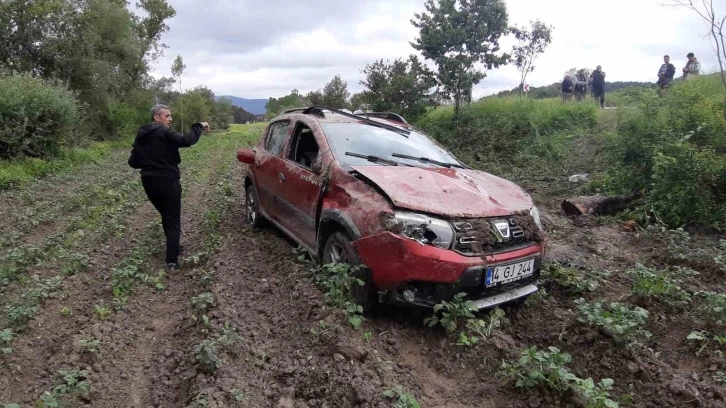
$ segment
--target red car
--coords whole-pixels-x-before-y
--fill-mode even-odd
[[[359,265],[358,275],[366,284],[355,289],[356,300],[366,310],[379,301],[430,307],[461,292],[467,292],[479,310],[526,297],[536,292],[544,246],[538,211],[528,194],[515,184],[485,172],[474,170],[458,161],[454,156],[396,114],[388,113],[355,114],[323,106],[288,110],[270,122],[258,146],[252,150],[246,149],[237,151],[238,160],[249,165],[245,181],[247,221],[256,228],[266,219],[304,247],[323,264],[340,263]]]

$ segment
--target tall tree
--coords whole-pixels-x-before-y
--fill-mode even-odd
[[[726,20],[726,10],[716,10],[713,0],[674,0],[667,5],[690,9],[700,17],[708,29],[708,35],[719,65],[720,70],[720,74],[724,88],[724,107],[723,116],[726,121]],[[723,2],[718,3],[723,6]]]
[[[181,56],[179,54],[175,59],[172,65],[171,70],[172,75],[175,77],[179,84],[180,96],[181,116],[181,121],[182,125],[181,129],[185,129],[184,124],[183,96],[182,81],[182,77],[185,71],[186,67]]]
[[[433,105],[431,90],[437,83],[431,73],[419,60],[415,55],[411,55],[408,60],[397,59],[391,64],[385,63],[382,59],[371,64],[367,65],[363,71],[366,79],[359,81],[366,89],[362,92],[361,99],[375,111],[394,111],[403,115],[412,121],[424,114],[427,106]]]
[[[455,104],[455,112],[457,116],[462,102],[471,103],[472,87],[486,77],[486,73],[477,68],[477,64],[483,64],[486,69],[491,69],[507,63],[509,55],[505,53],[498,56],[500,38],[508,28],[508,17],[504,0],[426,0],[426,12],[416,14],[412,24],[420,30],[419,35],[411,45],[427,59],[432,60],[438,67],[436,78],[444,97],[453,97]]]
[[[348,107],[348,99],[350,95],[347,89],[347,82],[343,81],[339,75],[335,75],[331,81],[323,88],[322,92],[324,104],[330,107],[344,109]]]
[[[544,53],[545,50],[552,41],[551,35],[553,27],[538,21],[530,21],[530,28],[519,28],[515,26],[509,29],[517,40],[517,44],[513,47],[512,58],[514,64],[520,72],[520,98],[522,97],[524,85],[528,74],[534,71],[535,67],[534,62],[540,54]]]

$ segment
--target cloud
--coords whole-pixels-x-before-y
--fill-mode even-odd
[[[251,98],[279,97],[296,88],[303,93],[322,88],[336,73],[347,81],[351,93],[361,91],[362,68],[376,60],[404,58],[416,51],[409,44],[418,33],[410,22],[415,13],[424,10],[424,0],[374,0],[358,1],[320,0],[311,3],[288,0],[205,0],[170,0],[178,15],[169,21],[170,32],[162,38],[169,47],[156,66],[154,76],[169,76],[171,63],[176,54],[182,56],[188,68],[184,78],[184,86],[208,85],[215,93]],[[536,18],[554,26],[553,43],[535,64],[537,69],[528,76],[527,82],[538,87],[559,81],[568,68],[602,65],[610,81],[653,81],[664,54],[670,54],[676,66],[684,65],[686,52],[695,52],[706,70],[714,70],[715,62],[703,23],[690,11],[661,7],[661,0],[507,0],[510,24],[524,25]],[[485,80],[474,88],[474,96],[478,97],[518,86],[519,74],[514,67],[508,66],[489,72]],[[512,39],[503,39],[503,50],[511,48]]]

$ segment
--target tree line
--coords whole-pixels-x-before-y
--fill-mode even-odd
[[[53,156],[61,147],[82,143],[86,140],[105,140],[131,135],[139,124],[149,121],[149,109],[156,102],[174,107],[175,119],[186,118],[187,123],[204,118],[215,128],[226,128],[236,115],[243,116],[226,101],[216,101],[211,90],[203,86],[184,91],[179,87],[183,70],[174,78],[152,78],[150,70],[167,48],[161,38],[170,29],[166,22],[177,13],[165,0],[137,0],[138,14],[130,10],[125,0],[2,0],[0,4],[0,118],[0,158]],[[174,124],[181,130],[181,120]]]

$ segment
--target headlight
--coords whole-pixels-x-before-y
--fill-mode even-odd
[[[454,232],[451,225],[447,222],[443,220],[434,218],[421,214],[406,212],[395,212],[395,219],[401,234],[422,244],[429,244],[439,248],[450,249],[454,236]]]
[[[535,223],[540,230],[543,230],[542,223],[541,225],[540,215],[538,210],[536,206],[533,205],[533,206],[530,211],[530,214],[533,218]]]

